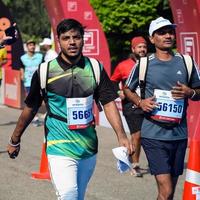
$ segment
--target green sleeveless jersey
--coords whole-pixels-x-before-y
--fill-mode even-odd
[[[68,105],[67,104],[67,98],[77,98],[86,97],[90,96],[94,94],[97,87],[93,70],[92,66],[89,59],[87,57],[83,57],[84,61],[84,66],[79,66],[77,65],[65,70],[59,65],[56,59],[50,62],[48,67],[47,74],[47,81],[45,95],[45,99],[48,112],[45,123],[45,128],[47,147],[47,155],[54,155],[67,156],[76,159],[81,159],[89,157],[97,153],[98,145],[97,137],[94,123],[92,123],[88,126],[86,128],[70,130],[68,125],[67,114]]]

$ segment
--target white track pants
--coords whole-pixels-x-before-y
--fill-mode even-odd
[[[68,157],[60,156],[48,155],[49,169],[50,169],[51,179],[57,194],[58,200],[84,200],[85,190],[86,192],[87,185],[94,171],[96,163],[96,155],[93,156],[89,158],[80,160],[76,160]]]

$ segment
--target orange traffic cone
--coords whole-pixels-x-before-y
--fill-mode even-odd
[[[200,128],[199,124],[200,120],[198,120],[197,127],[194,135],[190,142],[190,148],[188,162],[187,166],[186,175],[184,186],[183,196],[183,200],[196,200],[200,199]]]
[[[43,143],[42,150],[42,152],[40,164],[40,170],[39,172],[35,172],[31,173],[32,178],[37,179],[45,179],[50,180],[50,176],[48,166],[48,159],[46,155],[45,148],[45,143]]]

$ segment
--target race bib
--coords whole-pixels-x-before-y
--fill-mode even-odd
[[[83,98],[67,98],[66,101],[67,108],[67,112],[68,128],[71,129],[81,129],[85,128],[90,125],[93,120],[93,109],[92,111],[93,105],[93,95],[91,95],[91,96]]]
[[[171,92],[172,91],[169,91],[156,89],[154,90],[154,94],[156,97],[156,103],[158,103],[158,106],[152,113],[151,119],[152,118],[158,121],[171,122],[176,123],[180,123],[180,120],[181,122],[184,106],[184,99],[177,100],[173,99]]]

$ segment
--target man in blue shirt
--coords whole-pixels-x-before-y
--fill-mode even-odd
[[[34,40],[29,40],[26,42],[27,52],[27,53],[21,56],[20,61],[21,59],[21,65],[22,67],[20,68],[21,74],[21,78],[24,82],[24,85],[27,93],[29,93],[31,83],[31,79],[33,74],[38,68],[39,64],[42,63],[43,59],[43,55],[41,53],[35,52],[36,44]]]
[[[26,95],[29,93],[31,84],[31,80],[34,73],[38,68],[39,64],[41,64],[43,61],[43,56],[41,53],[35,52],[36,44],[34,40],[31,39],[26,42],[27,52],[26,54],[22,55],[20,59],[21,61],[21,66],[20,70],[21,74],[21,80],[23,81],[26,93]],[[32,125],[39,126],[40,124],[39,117],[36,115],[32,122],[34,124]]]
[[[175,29],[176,25],[172,24],[169,20],[160,17],[151,22],[149,29],[150,40],[155,46],[156,52],[148,58],[148,64],[144,86],[144,99],[140,98],[135,91],[139,83],[139,66],[137,65],[131,73],[126,83],[125,90],[125,94],[129,100],[130,100],[145,112],[145,118],[142,125],[141,132],[141,142],[149,164],[151,174],[155,176],[158,188],[158,200],[172,200],[179,175],[183,174],[184,160],[187,143],[187,131],[186,112],[188,103],[188,99],[195,100],[200,100],[200,79],[196,64],[193,61],[192,71],[190,80],[188,80],[188,73],[182,55],[178,53],[173,53],[172,49],[175,41]]]

